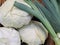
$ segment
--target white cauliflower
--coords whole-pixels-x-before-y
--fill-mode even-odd
[[[14,29],[10,28],[0,27],[0,45],[21,45],[20,40],[19,33]]]
[[[25,26],[20,29],[19,30],[20,36],[23,42],[29,43],[27,44],[30,45],[35,45],[44,44],[45,41],[48,35],[48,33],[46,29],[42,24],[43,23],[35,22],[37,21],[32,21],[29,25]]]
[[[0,23],[6,27],[10,27],[19,28],[23,26],[23,25],[27,25],[31,20],[32,16],[30,15],[26,12],[17,8],[14,6],[14,2],[16,1],[20,3],[24,4],[30,7],[29,5],[22,0],[7,0],[0,8]]]

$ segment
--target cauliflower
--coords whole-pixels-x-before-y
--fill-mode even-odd
[[[0,23],[6,27],[10,27],[19,28],[23,26],[23,25],[27,25],[31,20],[32,16],[30,15],[26,12],[17,8],[14,6],[14,2],[16,1],[23,4],[27,5],[29,8],[30,6],[22,0],[7,0],[0,8]]]
[[[15,29],[11,28],[0,27],[0,45],[21,45],[20,41],[19,32],[18,33]]]
[[[48,35],[48,33],[46,29],[42,24],[43,23],[40,23],[36,21],[32,21],[30,24],[25,26],[20,29],[19,30],[20,36],[23,42],[29,43],[27,44],[30,45],[35,45],[44,44],[45,41]]]

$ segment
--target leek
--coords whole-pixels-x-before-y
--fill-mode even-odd
[[[59,10],[57,0],[50,0],[52,4],[52,6],[53,4],[55,8],[58,13],[59,13]]]
[[[26,5],[16,2],[15,2],[14,6],[15,6],[20,9],[25,11],[31,14],[40,20],[45,26],[52,37],[56,44],[56,45],[60,45],[60,41],[58,37],[57,36],[57,35],[52,27],[50,23],[42,12],[43,11],[39,11],[37,7],[30,1],[32,0],[26,0],[24,1],[29,2],[29,4],[32,8],[27,7]],[[35,8],[34,9],[34,7],[35,7]],[[37,10],[37,11],[36,12],[36,10]]]
[[[46,5],[47,6],[47,8],[37,1],[35,0],[34,3],[37,6],[38,9],[43,11],[42,11],[45,15],[47,19],[47,18],[52,26],[54,28],[55,32],[60,32],[60,15],[58,15],[58,13],[57,13],[56,9],[54,8],[53,5]],[[45,2],[46,4],[49,4],[49,3],[47,3],[46,1]],[[49,9],[46,9],[49,8]],[[50,4],[52,4],[50,3]],[[49,2],[49,1],[48,1]],[[51,6],[52,6],[52,7]],[[52,8],[53,7],[53,8]]]

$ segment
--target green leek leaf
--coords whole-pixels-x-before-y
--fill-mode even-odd
[[[59,18],[58,14],[55,9],[51,9],[50,10],[51,5],[50,8],[49,5],[46,5],[48,6],[46,9],[46,7],[45,8],[42,4],[35,0],[34,3],[40,11],[41,9],[42,11],[45,15],[46,17],[49,21],[52,26],[56,32],[60,32],[60,16]],[[47,4],[47,0],[46,3]],[[49,8],[48,10],[47,8],[48,8]],[[54,12],[54,10],[55,10],[55,11]],[[53,12],[53,13],[52,14],[52,12]]]

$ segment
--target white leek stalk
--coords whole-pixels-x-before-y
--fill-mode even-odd
[[[0,27],[0,45],[21,45],[20,40],[19,33],[14,29],[10,28]]]
[[[48,35],[48,33],[46,29],[42,24],[43,23],[35,22],[37,21],[32,21],[29,25],[22,27],[24,28],[19,29],[20,36],[23,42],[29,43],[27,44],[30,45],[35,45],[44,44],[45,41]]]
[[[6,27],[10,27],[19,28],[23,26],[23,25],[27,25],[30,21],[32,17],[26,12],[21,10],[20,10],[14,6],[14,2],[16,1],[20,3],[24,4],[30,7],[29,5],[22,0],[7,0],[0,8],[0,23]]]
[[[60,39],[60,33],[57,33],[58,38]]]

